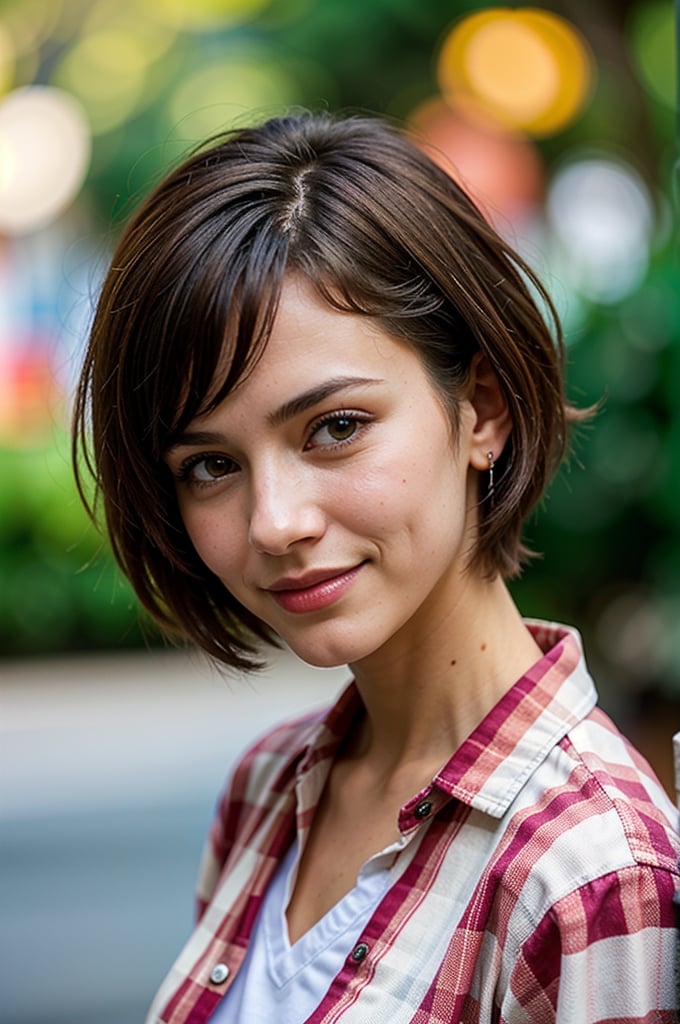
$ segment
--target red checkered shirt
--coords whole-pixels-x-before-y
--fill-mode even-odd
[[[529,626],[545,656],[509,690],[426,787],[401,808],[398,821],[401,840],[395,845],[394,881],[365,926],[356,945],[306,1024],[451,1024],[479,1022],[590,1024],[669,1024],[676,1021],[675,975],[678,951],[672,899],[680,888],[678,814],[649,767],[598,707],[577,634],[565,627],[533,622]],[[364,710],[352,684],[331,710],[274,729],[242,758],[219,805],[200,876],[198,925],[155,998],[146,1024],[200,1024],[208,1020],[239,970],[266,887],[297,832],[303,845],[335,753]]]

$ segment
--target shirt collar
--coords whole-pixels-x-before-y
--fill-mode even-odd
[[[433,785],[477,809],[496,817],[502,816],[527,780],[558,742],[593,709],[597,701],[597,693],[584,661],[580,637],[577,631],[566,626],[527,620],[527,625],[544,654],[495,705],[433,780]]]
[[[597,693],[584,661],[580,636],[574,628],[535,620],[524,620],[544,655],[504,695],[436,775],[429,786],[414,796],[402,810],[402,823],[417,824],[412,810],[436,789],[494,817],[501,817],[527,780],[555,745],[592,710],[597,701]],[[310,729],[297,774],[305,774],[323,761],[330,763],[338,747],[363,714],[363,706],[356,687],[352,681],[318,725]]]

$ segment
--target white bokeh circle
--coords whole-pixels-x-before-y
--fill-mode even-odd
[[[38,229],[53,221],[75,198],[83,182],[89,165],[91,146],[90,130],[83,109],[76,99],[64,91],[46,86],[29,86],[10,92],[0,103],[0,234],[19,235]]]

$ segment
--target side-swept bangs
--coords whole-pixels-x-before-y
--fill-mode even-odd
[[[168,633],[189,636],[220,660],[244,668],[256,664],[254,638],[276,643],[268,628],[231,597],[197,557],[180,520],[173,481],[162,458],[174,439],[197,415],[209,411],[247,375],[266,344],[286,267],[288,238],[268,232],[270,217],[245,195],[243,203],[216,203],[220,182],[194,180],[191,204],[185,202],[188,179],[178,174],[164,182],[130,222],[116,250],[98,302],[76,400],[75,469],[81,495],[87,503],[79,454],[96,481],[95,503],[100,501],[114,554],[148,612]]]

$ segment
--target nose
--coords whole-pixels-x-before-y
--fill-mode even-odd
[[[325,530],[325,516],[316,496],[314,487],[304,474],[295,473],[290,466],[274,467],[270,466],[253,480],[248,536],[251,546],[260,553],[275,555],[285,554],[293,546],[301,541],[318,539]]]

